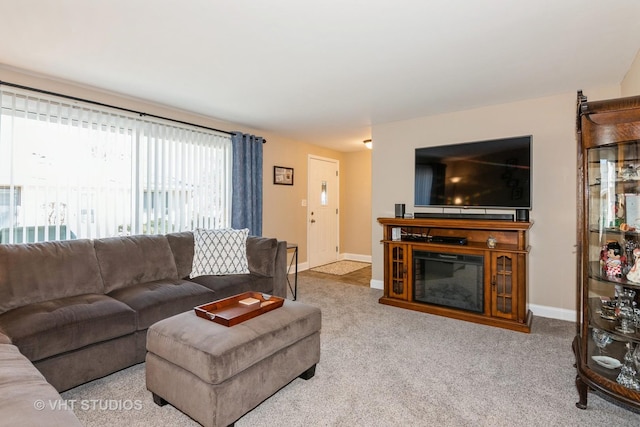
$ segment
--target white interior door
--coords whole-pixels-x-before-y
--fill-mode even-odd
[[[337,160],[310,156],[308,165],[309,175],[307,226],[308,226],[308,256],[309,268],[333,262],[338,259],[338,210],[339,206],[338,179],[339,162]]]

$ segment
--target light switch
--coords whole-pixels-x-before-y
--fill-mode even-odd
[[[302,207],[306,207],[307,205],[307,201],[306,199],[302,199],[301,201],[301,205]]]

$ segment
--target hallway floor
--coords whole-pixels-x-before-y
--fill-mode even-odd
[[[344,275],[336,275],[317,272],[308,270],[298,273],[301,275],[306,275],[310,277],[323,277],[330,278],[335,281],[358,285],[369,287],[370,285],[371,277],[372,273],[371,266],[370,264],[369,266]]]

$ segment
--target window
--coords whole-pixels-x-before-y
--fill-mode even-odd
[[[0,186],[0,229],[8,227],[14,222],[12,220],[16,215],[15,207],[21,205],[20,198],[21,192],[19,187]]]
[[[103,107],[23,90],[1,88],[0,93],[0,243],[79,238],[95,238],[134,234],[157,234],[201,228],[224,228],[230,226],[231,182],[231,136],[206,129],[137,115]]]

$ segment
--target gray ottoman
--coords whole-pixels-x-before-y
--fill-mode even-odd
[[[169,403],[206,427],[231,425],[242,416],[297,377],[308,379],[313,376],[320,356],[321,311],[317,308],[297,302],[285,300],[283,306],[234,326],[227,327],[196,316],[192,310],[160,321],[149,327],[147,336],[146,379],[147,389],[153,393],[154,401],[160,405]]]

